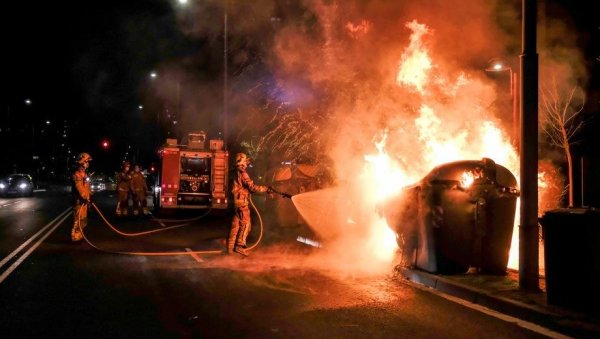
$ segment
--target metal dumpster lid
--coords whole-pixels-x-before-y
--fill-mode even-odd
[[[448,180],[459,181],[464,171],[473,170],[477,168],[488,169],[495,172],[495,183],[500,186],[505,187],[515,188],[518,186],[516,178],[507,168],[494,162],[494,161],[488,158],[484,158],[481,160],[464,160],[452,162],[440,165],[434,168],[423,180],[424,181],[431,182],[435,180]]]

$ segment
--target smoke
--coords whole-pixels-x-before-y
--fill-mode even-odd
[[[328,244],[323,251],[330,260],[320,260],[341,267],[373,266],[375,248],[384,246],[381,236],[389,237],[385,223],[374,211],[385,197],[382,187],[392,191],[417,181],[436,165],[453,160],[489,157],[518,174],[518,158],[510,140],[511,112],[498,105],[498,101],[508,97],[506,82],[485,72],[491,58],[509,56],[511,68],[517,69],[516,50],[520,43],[518,10],[503,2],[466,0],[459,3],[440,0],[416,1],[341,1],[325,0],[271,1],[263,0],[250,3],[234,2],[227,9],[229,34],[227,54],[230,73],[230,120],[236,141],[257,139],[280,127],[285,135],[285,127],[268,125],[280,114],[299,114],[318,125],[311,129],[319,146],[314,151],[326,154],[335,164],[337,189],[300,195],[294,201],[306,220]],[[219,3],[203,2],[177,13],[182,32],[193,38],[205,40],[204,56],[198,67],[217,67],[223,51],[223,22],[225,10]],[[188,126],[202,126],[210,114],[218,114],[222,109],[220,92],[223,79],[215,73],[208,77],[192,78],[175,65],[164,68],[176,78],[186,78],[186,91],[181,120]],[[299,147],[293,138],[288,138],[290,154]],[[390,163],[384,173],[374,167],[374,163]],[[172,90],[167,87],[159,93],[166,99]],[[577,58],[565,58],[566,64],[579,63]],[[582,75],[579,67],[566,67],[577,74]],[[574,56],[565,50],[560,55]],[[275,152],[282,149],[262,150]]]
[[[275,38],[273,66],[277,79],[301,79],[309,84],[314,91],[325,94],[317,114],[329,117],[324,127],[326,151],[336,164],[337,189],[307,193],[295,197],[294,203],[306,221],[325,242],[328,261],[335,265],[367,268],[384,267],[396,247],[395,237],[383,219],[375,213],[377,203],[383,199],[377,187],[391,187],[399,191],[401,187],[417,180],[440,162],[438,146],[451,145],[456,148],[468,149],[472,145],[485,143],[479,132],[484,119],[494,121],[494,112],[488,109],[496,95],[494,87],[483,75],[486,60],[499,53],[502,34],[492,22],[491,8],[482,7],[480,2],[464,3],[468,11],[451,9],[445,2],[430,2],[413,6],[394,3],[346,3],[315,1],[306,3],[316,18],[302,25],[289,26],[279,30]],[[392,183],[396,173],[377,173],[377,169],[363,169],[366,155],[381,152],[374,146],[386,138],[385,147],[387,154],[404,175],[406,182]],[[486,154],[481,149],[473,149],[471,156],[478,158]],[[443,160],[457,160],[466,155],[461,152]],[[456,27],[477,33],[468,35],[460,34]],[[443,21],[430,13],[445,13]],[[465,20],[472,17],[482,17],[479,21]],[[491,40],[485,34],[501,38]],[[382,178],[382,183],[372,182]]]

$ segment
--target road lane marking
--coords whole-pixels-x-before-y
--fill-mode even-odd
[[[501,320],[531,331],[551,338],[564,339],[573,338],[566,335],[554,331],[537,324],[502,313],[478,304],[473,303],[457,297],[452,296],[431,288],[409,281],[402,281],[404,283],[424,291],[432,293],[448,300],[496,318]]]
[[[9,261],[19,252],[36,238],[47,229],[52,226],[52,224],[65,215],[66,213],[70,212],[71,208],[67,208],[66,210],[59,214],[56,218],[51,221],[45,226],[40,230],[21,245],[6,257],[0,262],[0,268],[1,268]]]
[[[190,252],[190,256],[196,260],[196,261],[200,263],[204,262],[204,260],[190,249],[191,248],[186,248],[184,249],[188,252]]]
[[[43,235],[41,239],[39,240],[33,245],[14,263],[4,272],[0,276],[0,284],[28,257],[49,235],[53,233],[55,229],[61,225],[67,217],[69,217],[71,213],[68,213],[61,218],[47,233]]]

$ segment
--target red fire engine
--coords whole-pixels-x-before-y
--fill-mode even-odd
[[[177,144],[177,139],[168,139],[160,151],[161,159],[154,195],[154,204],[157,211],[165,209],[227,209],[228,205],[227,193],[228,151],[223,149],[223,140],[209,140],[209,149],[205,148],[206,135],[204,131],[192,132],[188,134],[188,145]]]

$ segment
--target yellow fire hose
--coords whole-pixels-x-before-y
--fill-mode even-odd
[[[178,252],[136,252],[114,251],[103,249],[93,244],[85,235],[79,219],[77,223],[79,230],[81,233],[84,240],[92,247],[99,251],[114,254],[134,255],[143,256],[173,256],[199,254],[220,254],[225,252],[221,250],[192,251]],[[120,231],[109,222],[97,206],[93,202],[91,204],[101,217],[106,225],[115,232],[121,235],[131,237],[154,233],[173,229],[185,226],[188,224],[177,225],[169,227],[136,233],[128,233]],[[258,217],[259,221],[259,236],[256,242],[247,248],[246,250],[251,251],[259,244],[262,239],[263,231],[263,223],[262,218],[258,210],[250,197],[250,202]],[[191,218],[197,221],[198,218]],[[78,219],[80,215],[78,212]],[[80,209],[84,206],[83,204]]]

